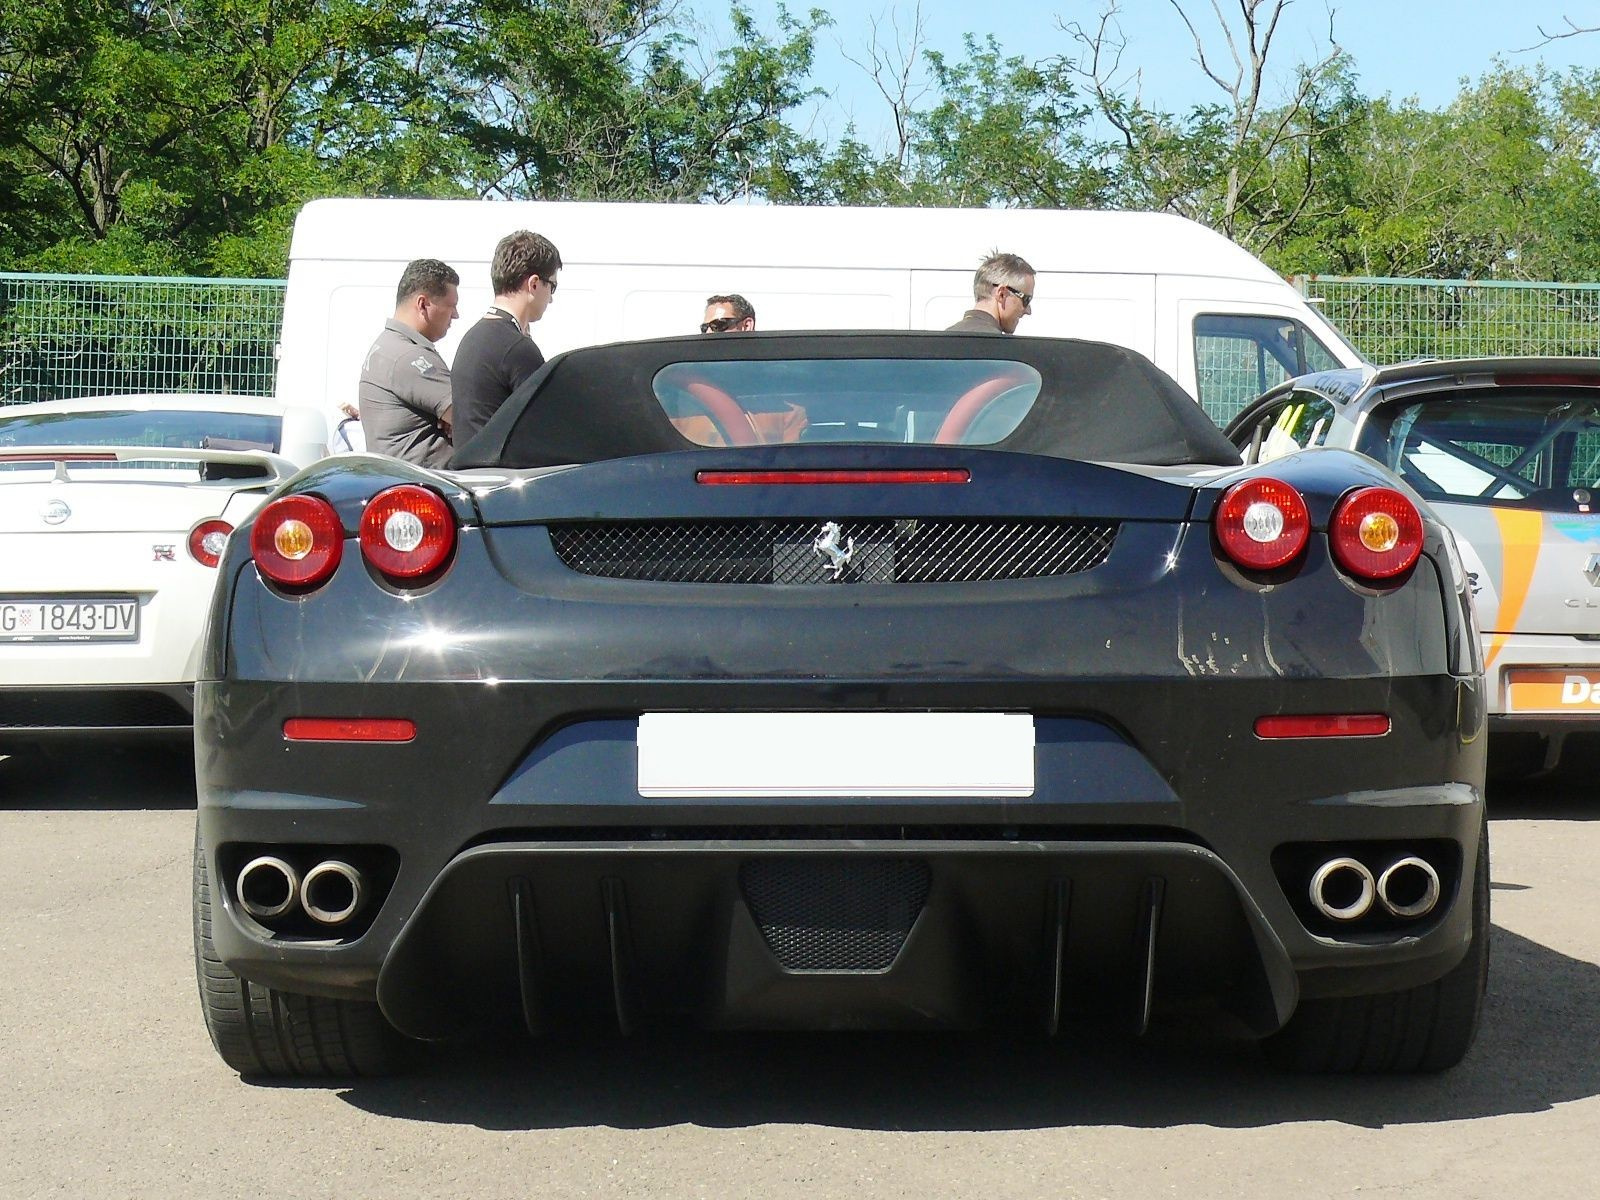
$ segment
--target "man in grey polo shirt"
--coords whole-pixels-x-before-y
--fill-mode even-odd
[[[360,377],[358,395],[361,424],[368,449],[432,468],[445,465],[453,451],[451,439],[452,394],[450,372],[434,345],[447,333],[457,314],[459,276],[453,268],[436,259],[417,259],[407,265],[398,284],[396,309],[367,353]]]

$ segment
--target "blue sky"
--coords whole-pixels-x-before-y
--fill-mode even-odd
[[[1333,31],[1340,44],[1353,55],[1363,91],[1370,96],[1415,97],[1427,108],[1440,108],[1457,96],[1462,77],[1475,80],[1490,68],[1497,56],[1512,66],[1600,69],[1600,33],[1561,39],[1534,50],[1542,27],[1552,32],[1564,29],[1566,17],[1580,25],[1600,25],[1600,2],[1582,0],[1333,0]],[[864,139],[873,142],[886,137],[889,111],[864,72],[844,57],[864,58],[875,18],[883,40],[895,45],[894,24],[909,30],[917,0],[894,4],[860,0],[834,7],[816,0],[792,0],[788,10],[800,13],[813,6],[832,9],[836,25],[821,36],[814,82],[831,94],[816,107],[814,133],[836,137],[852,117]],[[958,55],[963,33],[994,34],[1006,52],[1032,58],[1071,52],[1075,45],[1058,25],[1073,21],[1092,27],[1105,6],[1102,0],[1009,0],[987,5],[966,0],[920,0],[925,45]],[[1149,105],[1175,111],[1223,97],[1195,66],[1193,42],[1168,0],[1120,0],[1121,24],[1127,41],[1123,69],[1142,68],[1142,94]],[[1269,63],[1280,67],[1268,99],[1280,98],[1294,62],[1319,60],[1327,51],[1330,4],[1322,0],[1292,0],[1281,21]],[[1225,52],[1209,0],[1183,0],[1197,27],[1220,52]],[[778,0],[744,0],[763,30],[775,31]],[[717,44],[718,18],[698,0],[690,0],[699,18],[711,25],[711,44]],[[1219,0],[1224,13],[1238,10],[1236,0]]]

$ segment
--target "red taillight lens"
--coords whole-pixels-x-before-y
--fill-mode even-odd
[[[447,502],[437,493],[418,485],[398,485],[381,492],[371,500],[363,514],[360,531],[360,544],[365,558],[384,575],[399,579],[413,579],[431,574],[448,561],[456,542],[456,524],[453,512]]]
[[[1330,523],[1330,545],[1335,561],[1350,574],[1367,582],[1393,579],[1410,569],[1420,555],[1423,537],[1422,521],[1417,508],[1405,495],[1391,488],[1369,487],[1350,492],[1336,505]]]
[[[227,522],[219,519],[210,519],[197,524],[190,532],[188,539],[188,550],[196,561],[207,567],[214,568],[218,565],[233,527]]]
[[[416,729],[413,720],[400,718],[301,718],[287,718],[283,725],[283,737],[289,741],[331,741],[408,742],[414,740]]]
[[[327,501],[308,495],[293,495],[268,503],[257,516],[251,532],[251,548],[258,570],[274,583],[291,587],[310,587],[321,583],[331,576],[340,561],[343,543],[343,530],[336,512]]]
[[[1254,570],[1269,570],[1285,566],[1301,554],[1309,538],[1310,522],[1306,504],[1297,490],[1288,484],[1272,478],[1256,478],[1234,485],[1223,496],[1214,519],[1217,538],[1224,552],[1239,567]]]
[[[1280,739],[1363,737],[1385,736],[1392,726],[1389,717],[1384,714],[1308,714],[1296,715],[1262,716],[1253,724],[1256,737],[1269,740]]]

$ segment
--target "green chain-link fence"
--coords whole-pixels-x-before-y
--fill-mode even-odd
[[[162,278],[0,274],[0,404],[89,395],[147,392],[214,392],[271,395],[285,284],[280,280]]]
[[[0,403],[143,391],[227,392],[268,395],[273,391],[284,288],[283,280],[207,279],[0,274]],[[1503,354],[1600,355],[1600,284],[1519,283],[1301,276],[1293,281],[1371,362],[1384,363],[1420,357],[1454,357]]]
[[[1497,355],[1600,355],[1600,284],[1528,283],[1314,276],[1295,276],[1294,282],[1370,362],[1383,364],[1425,357],[1449,358]]]

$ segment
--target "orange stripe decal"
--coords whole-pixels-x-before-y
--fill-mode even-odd
[[[1526,600],[1542,542],[1544,519],[1543,513],[1492,507],[1492,511],[1499,526],[1502,557],[1502,571],[1497,619],[1499,630],[1494,633],[1486,654],[1486,667],[1492,664],[1511,633],[1515,632],[1517,621]]]

